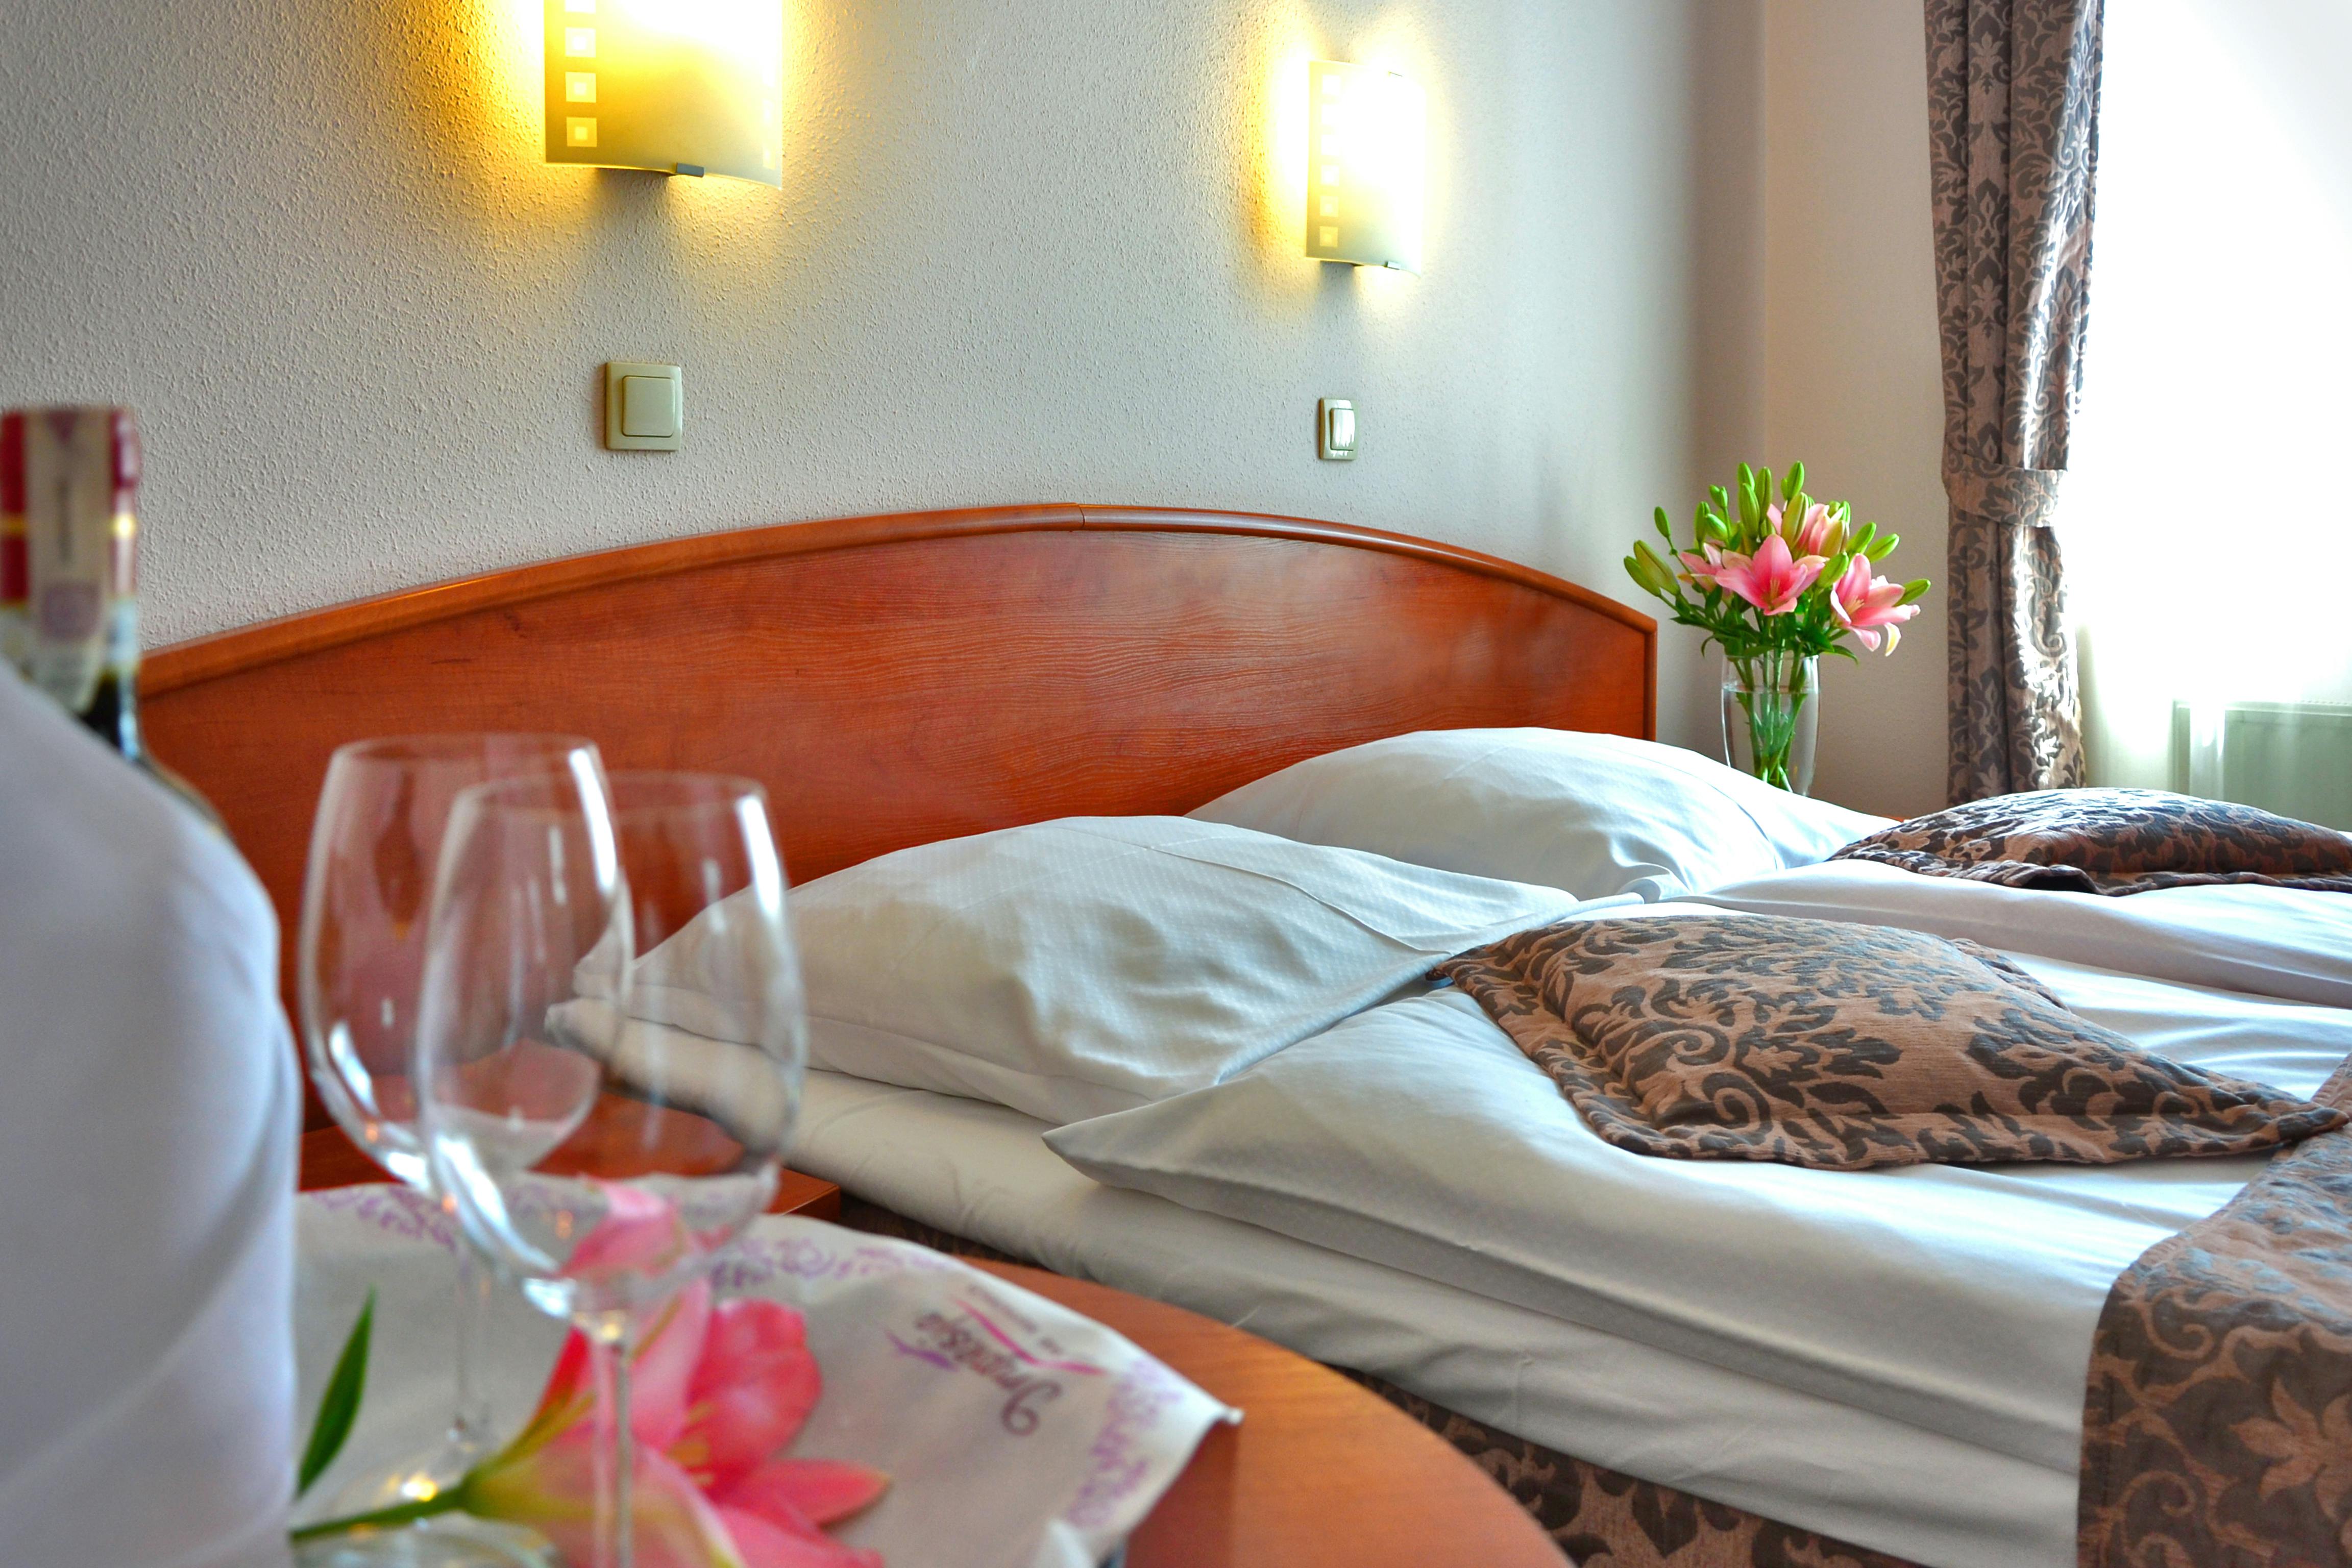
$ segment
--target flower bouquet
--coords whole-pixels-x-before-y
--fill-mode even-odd
[[[1855,657],[1843,642],[1850,635],[1867,649],[1892,652],[1930,584],[1925,578],[1900,584],[1873,574],[1899,540],[1868,523],[1854,527],[1847,502],[1820,502],[1806,493],[1804,464],[1796,462],[1780,479],[1777,502],[1772,471],[1741,464],[1736,494],[1717,485],[1696,509],[1690,545],[1677,545],[1665,509],[1655,509],[1655,525],[1667,548],[1665,557],[1640,540],[1623,563],[1636,584],[1671,606],[1675,623],[1701,628],[1722,650],[1727,666],[1723,709],[1726,761],[1776,786],[1802,794],[1810,783],[1818,658],[1824,654]]]

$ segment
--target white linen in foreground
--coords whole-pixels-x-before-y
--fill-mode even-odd
[[[1577,901],[1553,889],[1474,878],[1181,817],[1066,818],[900,850],[817,879],[790,895],[807,998],[810,1064],[883,1081],[992,1100],[1055,1122],[1095,1116],[1214,1082],[1416,980],[1437,961],[1572,911]],[[722,1039],[741,1039],[726,998],[706,995],[709,974],[729,972],[701,954],[722,902],[640,961],[628,1008],[635,1016]]]
[[[1047,1142],[1088,1173],[1856,1407],[2070,1473],[2078,1462],[2082,1400],[2094,1324],[2112,1282],[2144,1249],[2221,1206],[2263,1167],[2263,1157],[2148,1161],[2105,1167],[1928,1165],[1837,1173],[1774,1163],[1649,1158],[1606,1144],[1474,1001],[1450,989],[1363,1013],[1213,1089],[1053,1131]],[[2308,1095],[2352,1049],[2352,1014],[2165,984],[2040,959],[2019,961],[2080,1014],[2176,1059]]]
[[[1752,913],[1889,925],[2150,977],[2337,1007],[2352,1007],[2352,894],[2221,883],[2112,896],[2016,889],[1964,879],[1927,876],[1874,861],[1832,861],[1711,887],[1689,900]]]
[[[793,1164],[906,1215],[1072,1274],[1202,1312],[1330,1364],[1367,1371],[1482,1422],[1602,1465],[1923,1563],[1957,1568],[2070,1568],[2074,1562],[2074,1467],[2046,1468],[1875,1415],[1148,1194],[1098,1184],[1055,1156],[1040,1139],[1047,1125],[1005,1107],[812,1071]]]
[[[292,1192],[300,1091],[278,992],[277,929],[266,893],[226,839],[0,663],[0,1559],[11,1568],[90,1568],[94,1563],[249,1568],[287,1561],[283,1525],[294,1436],[291,1338]]]
[[[1786,792],[1686,749],[1611,734],[1531,728],[1424,731],[1375,741],[1303,761],[1227,794],[1190,814],[1194,819],[1234,825],[1313,844],[1345,847],[1455,872],[1551,886],[1590,900],[1632,891],[1651,900],[1821,859],[1891,821]]]

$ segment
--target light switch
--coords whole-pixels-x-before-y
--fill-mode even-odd
[[[1333,461],[1353,461],[1357,455],[1357,432],[1356,413],[1351,400],[1327,398],[1318,402],[1318,458]]]
[[[606,447],[617,450],[676,450],[680,448],[682,430],[682,377],[680,366],[614,361],[605,365],[604,432]]]
[[[677,383],[667,377],[632,375],[622,378],[622,433],[634,437],[675,437],[678,433]]]

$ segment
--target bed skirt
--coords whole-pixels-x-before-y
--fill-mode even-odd
[[[1857,1547],[1649,1481],[1641,1480],[1486,1426],[1373,1376],[1345,1368],[1334,1369],[1379,1394],[1453,1444],[1509,1493],[1538,1521],[1572,1563],[1597,1568],[1917,1568],[1904,1559]],[[1035,1263],[912,1219],[845,1193],[840,1223],[854,1228],[910,1240],[945,1252],[1034,1267]]]

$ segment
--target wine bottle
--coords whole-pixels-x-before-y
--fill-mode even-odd
[[[59,703],[133,764],[151,773],[216,824],[218,816],[195,790],[149,754],[140,731],[137,685],[141,649],[136,592],[139,533],[136,504],[142,450],[135,416],[125,407],[59,406],[13,410],[0,416],[0,574],[21,552],[23,570],[0,586],[18,589],[12,656],[27,679]]]

